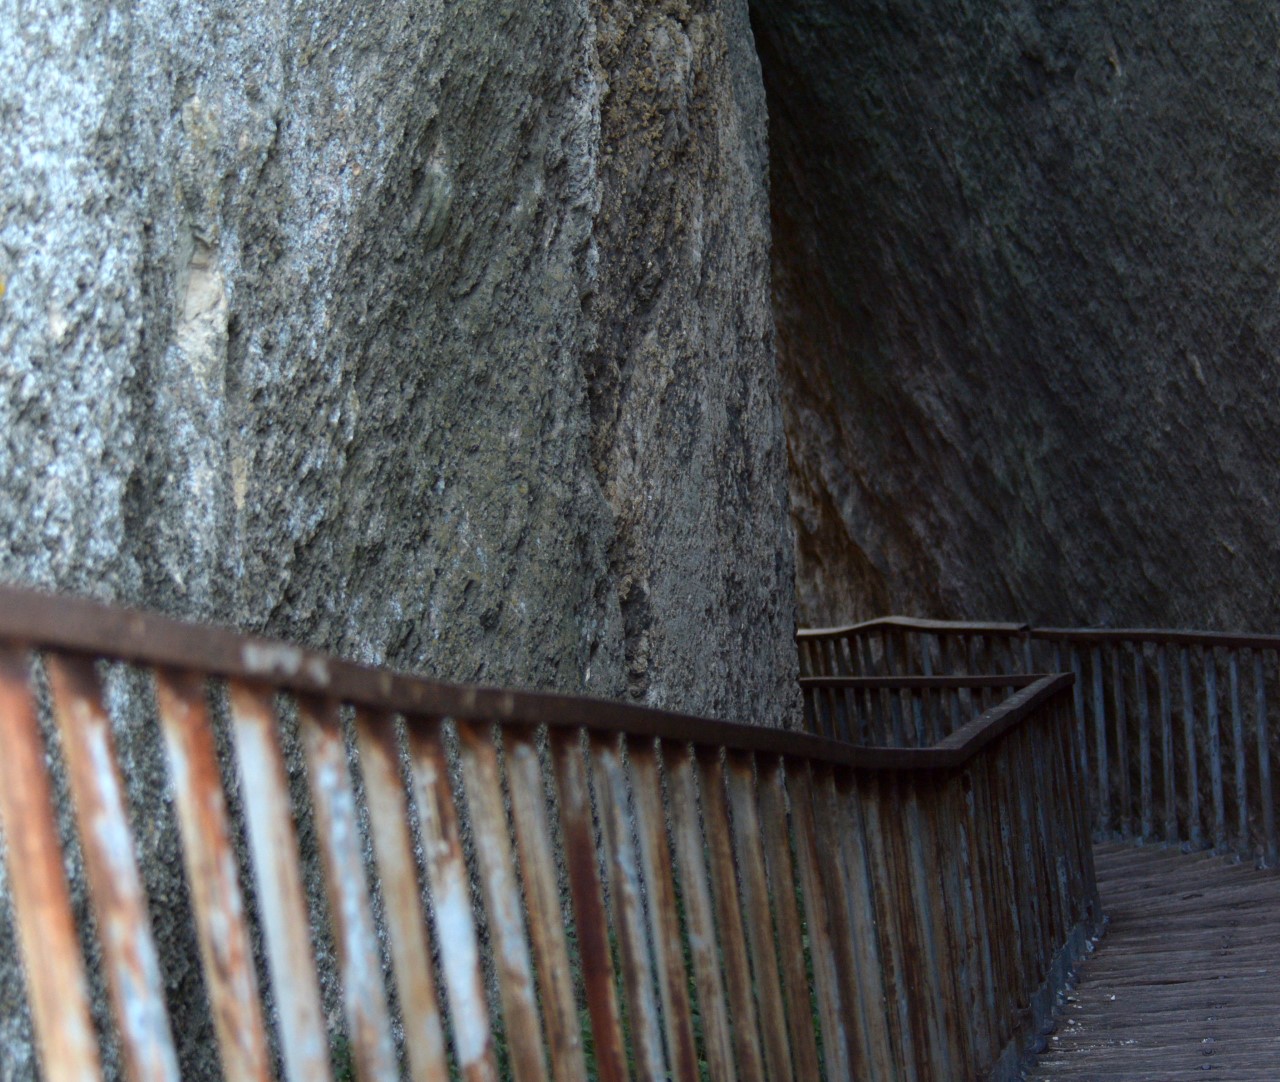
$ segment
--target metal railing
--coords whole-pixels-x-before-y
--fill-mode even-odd
[[[164,745],[208,1003],[225,1077],[324,1080],[345,1072],[344,1046],[357,1078],[469,1079],[788,1078],[959,1079],[1011,1073],[1099,915],[1068,675],[1037,678],[927,747],[866,748],[806,734],[738,725],[579,698],[439,684],[217,629],[0,587],[0,810],[12,902],[43,1069],[49,1079],[99,1078],[102,1063],[87,989],[94,972],[110,992],[111,1014],[101,1020],[131,1079],[177,1079],[180,1067],[127,797],[130,779],[114,747],[126,706],[102,689],[125,682]],[[314,820],[344,1019],[323,1018],[297,820]],[[51,792],[69,787],[100,952],[82,950]],[[284,738],[301,745],[306,783],[289,787]]]
[[[845,627],[800,631],[801,668],[804,675],[1007,674],[1054,671],[1075,673],[1074,712],[1082,740],[1095,829],[1101,834],[1173,842],[1232,851],[1274,867],[1277,862],[1277,780],[1271,766],[1280,742],[1280,637],[1162,629],[1062,629],[1003,623],[964,623],[891,617]]]

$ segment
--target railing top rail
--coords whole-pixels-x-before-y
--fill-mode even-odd
[[[803,687],[910,690],[982,688],[1023,688],[1050,674],[1040,673],[1036,674],[1016,674],[942,675],[932,676],[910,675],[870,676],[835,675],[814,675],[801,677],[799,683]]]
[[[799,641],[837,637],[884,628],[944,634],[1025,634],[1031,639],[1095,644],[1128,641],[1211,647],[1280,650],[1280,635],[1160,628],[1069,628],[1033,626],[1025,623],[955,621],[889,616],[840,626],[801,629],[796,633]]]
[[[1037,706],[1072,685],[1072,674],[1043,676],[931,748],[862,747],[794,731],[732,723],[594,698],[446,683],[348,661],[293,645],[89,600],[0,585],[0,639],[35,648],[46,648],[263,684],[303,695],[320,696],[372,709],[403,714],[410,725],[417,717],[447,717],[555,727],[576,727],[768,754],[794,756],[863,770],[950,770],[962,765],[983,747],[1033,714]]]
[[[797,631],[797,638],[801,640],[845,635],[856,632],[885,628],[943,633],[972,634],[988,633],[1015,634],[1029,630],[1026,623],[996,622],[967,622],[896,616],[886,616],[850,624],[819,628],[802,628]]]

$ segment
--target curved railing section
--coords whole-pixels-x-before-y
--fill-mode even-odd
[[[1012,1075],[1099,914],[1068,674],[1013,682],[1013,693],[922,747],[874,747],[579,698],[441,684],[214,629],[92,604],[0,588],[0,810],[15,923],[45,1076],[56,1079],[100,1076],[99,1030],[135,1078],[175,1079],[188,1070],[158,961],[171,945],[155,937],[138,834],[126,794],[138,791],[120,738],[161,741],[185,864],[183,887],[164,900],[167,915],[189,912],[224,1075],[235,1079],[363,1077],[567,1079],[947,1079]],[[69,791],[94,921],[72,904],[52,792]],[[341,1017],[324,1018],[319,978],[340,990]],[[307,838],[319,849],[322,886],[306,878]],[[87,989],[101,980],[112,1008],[94,1017]],[[316,957],[324,923],[336,957]],[[87,926],[97,929],[98,949],[81,951]]]
[[[1280,698],[1280,637],[1163,629],[1062,629],[1003,623],[949,622],[892,617],[838,628],[800,631],[801,673],[810,677],[836,674],[865,677],[910,674],[1015,674],[1050,671],[1075,673],[1074,711],[1089,779],[1094,826],[1098,833],[1230,850],[1273,867],[1277,861],[1277,780],[1272,768],[1280,739],[1280,720],[1274,717]],[[809,718],[815,711],[813,693],[807,693]]]

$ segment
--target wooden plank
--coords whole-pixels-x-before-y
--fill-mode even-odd
[[[290,1082],[329,1079],[329,1041],[321,1008],[312,944],[312,935],[285,766],[278,733],[273,689],[233,680],[228,682],[228,701],[250,851],[257,888],[256,895],[270,977],[274,989],[284,1070]]]
[[[337,702],[304,696],[298,700],[299,732],[306,762],[329,908],[329,915],[338,961],[344,1008],[354,1061],[361,1079],[378,1080],[398,1078],[397,1056],[392,1037],[376,930],[373,921],[355,801]]]
[[[1244,713],[1241,693],[1238,651],[1229,651],[1228,667],[1229,697],[1232,722],[1232,738],[1236,819],[1236,848],[1238,852],[1245,853],[1251,850],[1249,800],[1247,773]]]
[[[0,718],[4,733],[4,750],[0,757],[0,828],[4,830],[7,875],[42,1071],[46,1078],[88,1082],[102,1078],[97,1045],[90,1017],[87,982],[68,891],[36,708],[29,686],[28,659],[24,651],[0,643]]]
[[[1140,837],[1147,839],[1154,837],[1154,810],[1152,756],[1152,727],[1146,666],[1143,648],[1139,645],[1134,652],[1134,678],[1139,716],[1139,775],[1140,797]]]
[[[269,1078],[269,1057],[252,955],[211,728],[205,698],[204,680],[196,674],[160,669],[155,674],[157,703],[181,834],[185,866],[195,916],[206,990],[209,996],[224,1076],[237,1079],[262,1080]]]
[[[1164,799],[1164,838],[1171,841],[1179,839],[1175,781],[1174,740],[1167,656],[1163,644],[1157,650],[1157,665],[1162,753],[1163,795]],[[1184,709],[1190,711],[1192,707],[1184,685]],[[1195,798],[1198,803],[1198,788],[1192,784],[1189,791],[1196,794]],[[1190,760],[1193,769],[1196,760],[1194,754]],[[1193,821],[1198,824],[1198,815]]]
[[[412,717],[406,723],[414,792],[428,881],[431,890],[444,988],[448,999],[450,1028],[457,1062],[466,1082],[497,1082],[497,1073],[493,1042],[474,921],[468,871],[462,849],[459,822],[438,720]]]
[[[567,1082],[586,1082],[587,1075],[582,1036],[574,995],[572,973],[558,884],[556,857],[543,772],[532,730],[511,727],[504,731],[503,744],[514,827],[529,916],[529,932],[543,1000],[543,1015],[554,1078]]]
[[[360,766],[381,890],[410,1077],[416,1082],[446,1082],[449,1076],[439,998],[427,938],[427,927],[409,823],[409,806],[400,764],[400,749],[392,717],[362,708],[356,711],[355,725]]]
[[[91,659],[50,655],[46,660],[58,728],[72,794],[103,962],[127,1076],[134,1081],[177,1082],[178,1068],[164,998],[164,986],[149,921],[146,896],[137,865],[124,794],[124,784],[115,751],[110,722],[102,701],[102,691]]]
[[[1213,826],[1212,839],[1215,846],[1222,847],[1227,841],[1224,770],[1221,735],[1221,725],[1216,656],[1212,648],[1201,652],[1204,671],[1204,683],[1207,708],[1206,714],[1207,732],[1207,754],[1213,805]]]
[[[1123,646],[1111,645],[1109,651],[1111,662],[1113,721],[1112,729],[1116,753],[1116,806],[1115,827],[1124,836],[1132,834],[1134,813],[1130,782],[1131,760],[1125,682],[1125,667],[1123,663]]]
[[[470,815],[471,832],[502,1009],[508,1059],[516,1082],[542,1082],[546,1079],[545,1050],[541,1033],[529,947],[524,926],[519,885],[516,877],[492,724],[457,723],[465,800]]]

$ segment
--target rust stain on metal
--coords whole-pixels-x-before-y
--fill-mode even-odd
[[[268,1079],[269,1057],[245,917],[211,729],[205,702],[203,678],[195,674],[161,669],[155,673],[157,700],[181,831],[187,876],[195,912],[206,986],[209,992],[224,1074],[237,1079]]]
[[[47,1078],[89,1081],[101,1078],[97,1046],[89,1015],[86,979],[57,837],[49,782],[33,698],[29,689],[26,653],[0,643],[0,718],[4,732],[4,748],[0,758],[0,825],[4,831],[9,882],[42,1068]]]
[[[682,940],[657,754],[652,740],[638,739],[630,742],[628,752],[635,781],[633,789],[644,879],[649,889],[650,936],[655,947],[664,1028],[674,1079],[699,1079],[697,1051],[691,1021],[688,975],[684,963]]]
[[[428,877],[432,892],[443,979],[448,999],[455,1054],[464,1077],[470,1082],[497,1082],[497,1070],[473,916],[468,874],[462,850],[458,819],[437,720],[414,719],[407,728],[415,794]]]
[[[361,768],[384,904],[410,1076],[416,1082],[446,1082],[448,1075],[445,1041],[432,965],[426,941],[426,927],[409,829],[408,805],[399,768],[398,747],[391,717],[358,709],[355,718]]]
[[[270,688],[231,681],[228,686],[229,706],[251,854],[257,885],[257,902],[279,1022],[285,1073],[290,1082],[320,1082],[330,1077],[328,1040],[320,1003],[306,898],[299,863],[299,852],[274,707],[274,694]]]
[[[549,733],[579,949],[599,1075],[606,1082],[621,1082],[628,1078],[614,970],[610,951],[608,921],[604,905],[587,782],[577,731],[555,730]]]
[[[133,1080],[177,1081],[178,1069],[164,999],[163,981],[148,918],[147,901],[135,859],[121,775],[114,751],[111,729],[92,661],[51,655],[46,660],[60,737],[67,767],[110,995],[128,1075]]]
[[[361,1078],[375,1080],[398,1078],[397,1057],[392,1039],[381,965],[362,856],[355,803],[337,704],[330,700],[299,697],[299,726],[315,813],[332,926],[340,966],[344,1005],[357,1070]]]
[[[546,1078],[545,1059],[532,972],[501,789],[497,754],[492,737],[492,726],[458,722],[465,795],[470,813],[480,881],[494,952],[511,1066],[517,1082],[536,1082]]]
[[[631,1043],[637,1071],[642,1077],[661,1078],[667,1075],[654,993],[653,970],[646,936],[637,851],[632,835],[627,796],[628,792],[617,737],[592,737],[589,746],[594,765],[599,805],[603,822],[614,924],[621,954],[623,986],[626,996]]]
[[[510,728],[504,732],[503,743],[517,847],[525,889],[524,895],[529,915],[529,932],[543,1000],[543,1016],[556,1082],[586,1082],[586,1068],[556,874],[556,866],[542,771],[531,730]]]
[[[684,903],[689,945],[694,973],[698,1008],[703,1021],[706,1060],[713,1080],[737,1078],[726,997],[720,969],[710,885],[703,855],[703,840],[695,787],[692,754],[688,747],[677,747],[664,752],[670,796],[673,836],[681,897]]]

